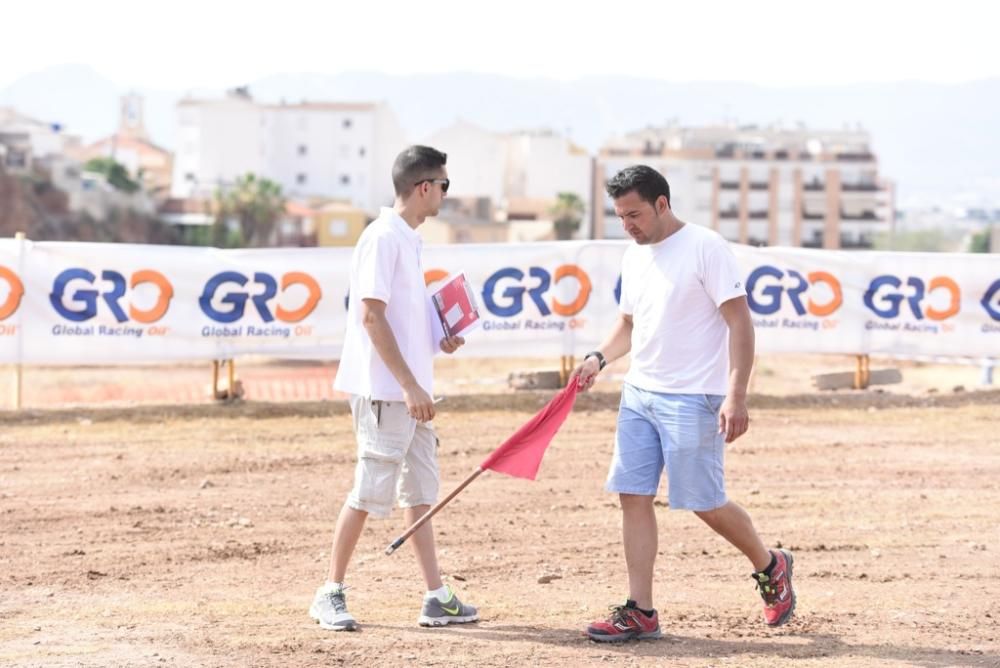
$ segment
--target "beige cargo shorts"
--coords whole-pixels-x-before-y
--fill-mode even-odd
[[[378,517],[388,517],[397,497],[402,508],[436,503],[439,490],[439,473],[436,457],[438,441],[432,424],[419,422],[410,416],[404,401],[380,401],[352,394],[350,402],[357,445],[357,461],[354,484],[346,502],[349,506]]]

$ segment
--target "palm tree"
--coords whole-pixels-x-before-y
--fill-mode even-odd
[[[549,211],[553,218],[556,237],[559,240],[569,240],[580,227],[585,207],[581,198],[573,192],[559,192],[557,196],[557,201]]]
[[[285,206],[285,199],[280,185],[265,178],[259,178],[251,172],[237,178],[233,187],[225,191],[220,190],[216,191],[216,218],[213,228],[213,240],[218,246],[231,245],[262,246],[269,242],[276,224],[283,214]],[[233,244],[227,243],[227,225],[230,220],[238,221],[240,238]]]

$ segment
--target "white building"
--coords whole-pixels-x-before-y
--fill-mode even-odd
[[[80,148],[80,138],[66,133],[59,124],[47,123],[22,114],[10,108],[0,107],[0,142],[5,148],[5,167],[12,172],[28,172],[35,161],[58,157],[71,154]]]
[[[422,142],[448,155],[447,169],[451,182],[448,195],[459,198],[488,198],[494,206],[502,206],[505,194],[508,145],[505,136],[464,121],[459,121],[436,132]]]
[[[448,169],[451,180],[449,195],[462,198],[488,197],[504,217],[523,220],[528,215],[537,219],[547,216],[549,207],[554,203],[559,193],[568,192],[576,194],[586,206],[580,236],[589,236],[586,226],[590,219],[593,161],[586,151],[576,146],[566,138],[547,130],[494,133],[462,120],[435,133],[426,140],[427,144],[448,153]]]
[[[405,139],[393,113],[385,104],[365,103],[331,103],[263,104],[255,102],[245,89],[236,89],[222,99],[202,100],[184,99],[178,105],[179,128],[171,194],[177,198],[210,197],[219,188],[230,184],[240,175],[252,173],[279,183],[287,196],[297,198],[320,197],[343,200],[374,214],[380,206],[390,204],[394,197],[390,170],[396,156],[405,146]]]
[[[834,248],[870,247],[875,233],[893,228],[893,186],[880,177],[868,134],[860,130],[812,131],[803,128],[715,127],[684,128],[673,126],[640,130],[609,142],[600,150],[594,185],[604,209],[595,211],[595,237],[620,238],[625,236],[603,184],[622,168],[641,162],[660,171],[670,183],[672,208],[682,220],[713,228],[729,240],[756,245],[804,246]]]

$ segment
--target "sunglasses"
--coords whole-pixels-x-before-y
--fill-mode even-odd
[[[414,185],[414,187],[421,185],[423,183],[435,183],[440,184],[442,189],[442,193],[447,194],[450,184],[450,179],[444,178],[430,178],[417,181]]]

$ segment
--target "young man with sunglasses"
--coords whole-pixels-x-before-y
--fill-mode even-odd
[[[626,232],[636,241],[623,255],[619,319],[600,349],[588,354],[572,374],[584,391],[607,363],[631,353],[630,367],[624,381],[612,460],[606,490],[619,494],[629,595],[625,604],[614,608],[610,618],[593,623],[585,630],[591,639],[604,642],[661,637],[657,613],[653,606],[653,576],[658,540],[654,501],[662,470],[667,467],[669,508],[690,511],[741,551],[753,565],[753,578],[764,601],[764,622],[772,627],[786,623],[796,605],[792,582],[792,553],[783,549],[767,549],[745,510],[726,497],[723,463],[725,447],[748,430],[747,387],[754,356],[754,332],[741,271],[726,241],[714,231],[678,220],[671,209],[669,184],[659,171],[639,164],[620,171],[606,185]]]
[[[437,213],[449,187],[445,154],[427,146],[411,146],[397,156],[392,174],[396,197],[394,207],[386,207],[361,235],[352,256],[347,326],[335,388],[349,394],[358,454],[354,484],[340,512],[334,534],[327,582],[317,589],[309,613],[324,629],[353,631],[358,627],[355,618],[347,611],[344,582],[349,561],[369,514],[386,518],[397,498],[409,526],[438,501],[439,473],[436,458],[437,439],[431,421],[435,415],[433,392],[433,355],[439,350],[451,354],[465,343],[461,337],[443,337],[425,288],[421,256],[422,242],[415,228]],[[440,577],[431,522],[427,522],[410,538],[427,588],[418,622],[423,627],[478,621],[477,609],[461,602]]]

